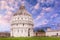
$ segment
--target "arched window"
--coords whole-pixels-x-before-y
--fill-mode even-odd
[[[24,27],[24,24],[23,25]]]
[[[19,30],[18,28],[18,32],[19,34]]]
[[[18,26],[18,24],[15,25]]]
[[[22,20],[24,19],[22,18],[21,18]]]
[[[18,18],[19,20],[19,17]]]
[[[23,33],[23,30],[21,30],[21,33]]]

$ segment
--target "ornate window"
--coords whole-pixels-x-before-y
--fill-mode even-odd
[[[18,18],[19,20],[19,17]]]
[[[24,19],[22,18],[21,18],[22,20]]]
[[[24,24],[23,25],[24,27]]]
[[[18,24],[15,25],[18,26]]]

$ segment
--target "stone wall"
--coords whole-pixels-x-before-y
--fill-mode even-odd
[[[6,32],[0,32],[0,37],[10,37],[10,33]]]

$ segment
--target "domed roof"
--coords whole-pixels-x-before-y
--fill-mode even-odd
[[[21,5],[18,11],[16,11],[18,12],[14,14],[14,16],[19,15],[26,15],[31,16],[31,14],[29,14],[28,10],[27,12],[24,5]]]

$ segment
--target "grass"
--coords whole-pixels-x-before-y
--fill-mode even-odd
[[[0,40],[60,40],[60,37],[18,37],[16,38],[0,38]]]

